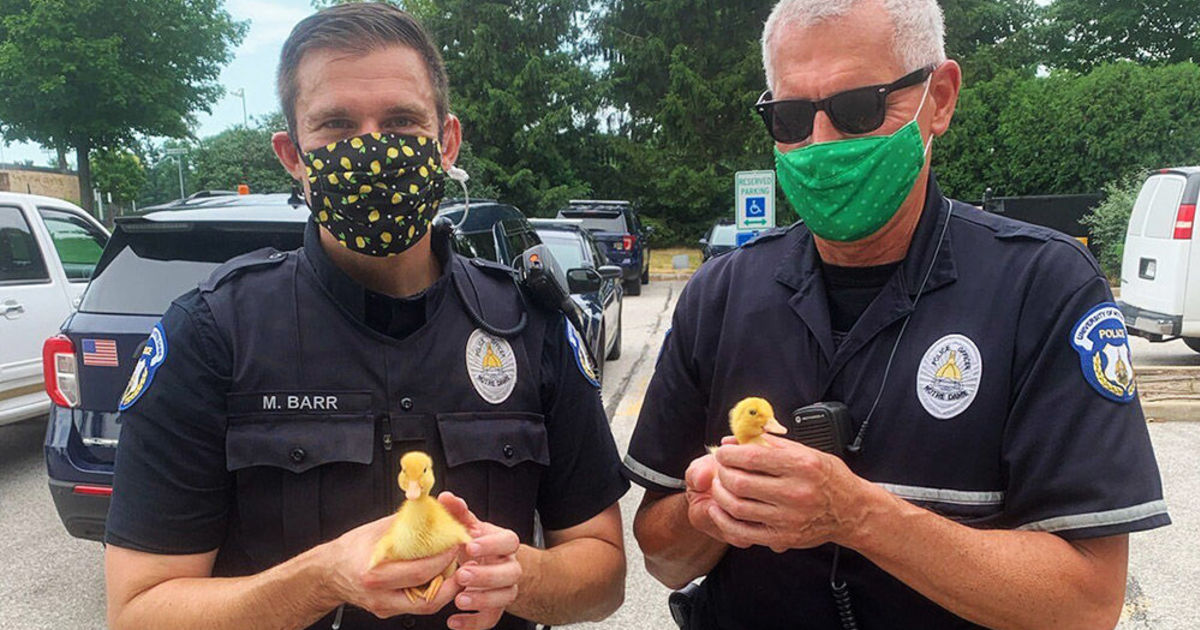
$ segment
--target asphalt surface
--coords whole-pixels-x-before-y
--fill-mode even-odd
[[[100,629],[104,627],[103,563],[100,544],[71,539],[62,527],[49,496],[41,448],[45,419],[0,427],[0,630]],[[1200,576],[1200,423],[1151,423],[1150,427],[1174,524],[1170,527],[1133,536],[1127,602],[1120,629],[1200,629],[1200,601],[1194,590]],[[603,393],[619,448],[624,452],[647,385],[682,282],[656,282],[646,286],[642,296],[626,298],[623,322],[623,356],[607,363]],[[636,487],[621,501],[625,522],[629,574],[624,607],[603,623],[573,625],[569,628],[593,630],[660,630],[673,628],[666,606],[667,589],[648,576],[630,530],[631,518],[643,493]],[[1200,356],[1179,342],[1143,345],[1134,340],[1134,362],[1144,365],[1200,365]]]

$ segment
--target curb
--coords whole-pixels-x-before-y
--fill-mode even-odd
[[[686,280],[690,279],[695,272],[694,270],[682,270],[684,271],[672,272],[655,272],[650,275],[651,281],[669,281]]]
[[[1142,409],[1148,422],[1195,422],[1200,421],[1200,401],[1159,400],[1161,401],[1142,402]]]

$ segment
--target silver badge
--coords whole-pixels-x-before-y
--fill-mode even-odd
[[[489,334],[477,328],[469,337],[466,347],[466,363],[468,374],[477,393],[487,402],[494,405],[502,403],[507,400],[514,390],[517,382],[517,362],[512,347],[507,340]]]
[[[972,340],[962,334],[951,334],[936,341],[925,353],[919,365],[916,381],[917,397],[928,413],[938,419],[950,419],[965,411],[972,403],[979,389],[983,366],[979,350]]]

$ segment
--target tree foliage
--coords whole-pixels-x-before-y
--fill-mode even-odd
[[[1123,61],[1145,64],[1169,64],[1200,61],[1200,7],[1195,0],[1056,0],[1047,10],[1047,19],[1043,28],[1047,51],[1046,65],[1083,72],[1102,64]]]
[[[271,138],[274,132],[287,129],[281,114],[275,113],[254,127],[248,128],[238,125],[201,140],[191,159],[194,171],[193,180],[197,190],[236,190],[239,184],[247,184],[252,193],[269,193],[290,192],[294,180],[282,167],[272,149]]]
[[[1104,188],[1104,201],[1081,219],[1081,222],[1089,228],[1091,243],[1099,253],[1097,259],[1108,278],[1119,279],[1122,261],[1124,241],[1133,207],[1144,180],[1142,173],[1134,173],[1108,183]]]
[[[89,154],[93,147],[130,145],[140,136],[186,136],[196,112],[207,111],[223,91],[217,82],[222,66],[230,60],[233,47],[242,39],[246,26],[233,20],[223,8],[223,0],[132,0],[114,3],[103,0],[0,0],[0,133],[9,141],[34,141],[47,146],[70,146],[76,149],[80,171],[81,194],[85,207],[90,207]]]
[[[146,182],[146,172],[141,158],[135,152],[122,148],[102,148],[91,152],[91,169],[95,189],[106,197],[111,195],[113,203],[124,204],[137,199]]]

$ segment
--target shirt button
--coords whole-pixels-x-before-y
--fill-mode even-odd
[[[414,404],[412,399],[408,397],[401,398],[400,405],[403,411],[409,411],[413,409]]]
[[[268,256],[268,259],[275,260],[282,258],[286,255],[285,253],[281,252],[274,252]]]
[[[305,458],[306,454],[305,450],[299,447],[296,447],[291,450],[289,454],[290,459],[294,462],[298,463],[302,462]]]
[[[505,457],[511,459],[514,455],[515,451],[514,447],[510,444],[506,444],[502,450]]]

